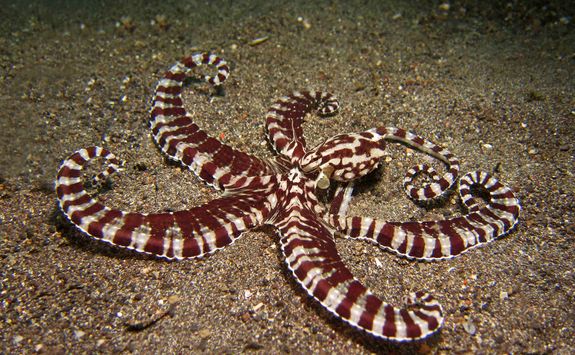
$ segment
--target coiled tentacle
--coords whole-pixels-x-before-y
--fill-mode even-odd
[[[187,57],[173,66],[158,83],[152,107],[150,124],[153,138],[163,152],[173,159],[188,167],[202,179],[217,188],[222,189],[229,185],[233,185],[240,177],[266,175],[274,172],[274,167],[265,161],[227,146],[201,129],[194,121],[193,117],[184,108],[181,96],[183,88],[184,79],[195,68],[202,65],[215,66],[218,73],[214,76],[206,76],[205,80],[215,86],[222,84],[227,78],[229,74],[229,68],[226,62],[218,56],[205,53],[202,53]]]
[[[393,141],[403,143],[432,156],[440,160],[448,165],[448,170],[443,176],[439,176],[437,173],[424,165],[419,165],[412,168],[407,172],[404,181],[404,185],[405,191],[409,197],[417,201],[428,201],[444,194],[456,181],[459,173],[459,161],[453,154],[446,149],[430,141],[405,130],[393,127],[379,127],[369,131],[376,132],[386,141]],[[424,173],[429,174],[433,181],[420,189],[412,184],[413,180],[419,173]]]
[[[107,207],[84,190],[82,169],[92,160],[99,157],[105,159],[108,165],[104,173],[100,174],[101,179],[119,169],[120,161],[107,150],[99,147],[90,147],[76,152],[63,162],[56,179],[56,189],[61,209],[73,224],[91,236],[114,245],[171,259],[178,259],[203,256],[232,243],[246,230],[262,224],[273,207],[273,200],[268,199],[273,176],[252,178],[246,181],[242,189],[236,188],[233,194],[184,211],[147,214],[121,211]]]
[[[339,107],[337,99],[330,93],[315,91],[298,91],[279,99],[271,106],[266,115],[266,128],[269,141],[277,152],[285,156],[290,162],[295,163],[303,156],[306,151],[306,144],[303,135],[302,123],[306,115],[314,111],[321,115],[330,115],[336,113]]]
[[[458,217],[437,221],[411,222],[386,222],[364,216],[348,217],[334,214],[330,216],[330,222],[345,235],[354,238],[367,240],[373,242],[386,249],[407,257],[427,260],[451,258],[480,245],[490,242],[510,232],[518,222],[520,207],[518,200],[510,189],[488,174],[483,172],[471,172],[460,179],[459,190],[462,200],[469,210],[468,214]],[[473,188],[481,189],[487,193],[487,203],[482,208],[472,195]]]

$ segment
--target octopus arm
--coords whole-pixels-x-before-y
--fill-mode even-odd
[[[471,172],[461,178],[459,185],[459,193],[469,213],[462,216],[439,221],[410,222],[386,222],[367,217],[349,217],[333,214],[329,217],[331,224],[348,237],[367,240],[375,243],[385,249],[389,250],[406,257],[427,260],[451,258],[480,245],[490,242],[510,232],[518,222],[520,210],[519,201],[511,190],[489,174],[482,172]],[[486,196],[486,203],[483,207],[471,191],[483,192]]]
[[[303,217],[289,220],[279,224],[282,251],[288,266],[298,283],[315,299],[324,307],[339,318],[358,328],[378,337],[398,341],[412,340],[427,337],[439,329],[443,321],[441,305],[428,294],[423,292],[412,293],[408,298],[406,306],[402,308],[395,307],[381,300],[355,278],[342,261],[336,249],[332,231],[320,221]]]
[[[315,91],[298,91],[289,95],[282,97],[272,104],[266,115],[266,129],[269,140],[276,152],[288,158],[288,160],[296,161],[302,157],[306,149],[306,144],[303,135],[302,124],[306,115],[312,112],[316,112],[322,116],[335,114],[339,108],[339,104],[336,98],[330,93]]]
[[[276,170],[275,164],[261,159],[228,146],[208,134],[197,125],[192,115],[188,113],[183,104],[182,93],[185,79],[196,67],[204,65],[212,66],[217,69],[217,73],[214,77],[206,76],[205,80],[215,86],[221,85],[229,75],[229,68],[226,62],[218,56],[201,53],[183,59],[172,67],[158,83],[153,101],[150,124],[153,138],[162,151],[170,158],[186,166],[204,181],[218,189],[224,189],[228,186],[235,184],[240,178],[270,174]]]
[[[354,182],[352,181],[346,183],[342,183],[337,186],[334,193],[334,197],[330,205],[328,217],[331,215],[346,216],[351,202],[354,186]]]
[[[366,131],[373,134],[380,139],[403,144],[418,150],[435,158],[438,159],[447,165],[448,169],[443,175],[439,175],[433,168],[423,164],[418,165],[409,169],[404,178],[403,183],[405,191],[410,198],[419,201],[423,202],[431,200],[443,195],[457,180],[460,168],[458,159],[449,151],[435,143],[403,129],[392,127],[379,127]],[[421,188],[414,185],[414,179],[420,174],[426,174],[432,181]]]
[[[251,187],[252,191],[238,189],[229,195],[200,206],[182,211],[147,214],[130,212],[109,208],[85,191],[83,183],[82,169],[93,159],[100,157],[105,159],[108,165],[106,170],[99,175],[99,180],[119,170],[121,163],[108,150],[97,147],[90,147],[76,152],[64,161],[57,176],[56,187],[60,207],[70,221],[87,234],[97,239],[118,246],[170,259],[201,257],[231,244],[247,230],[262,224],[272,206],[268,199],[262,184],[267,182],[257,178],[246,180],[245,184]],[[256,187],[258,183],[262,186],[261,190]]]

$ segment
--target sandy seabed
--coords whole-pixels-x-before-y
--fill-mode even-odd
[[[46,2],[9,1],[0,7],[0,254],[1,261],[0,353],[93,353],[282,352],[305,353],[460,353],[464,352],[575,353],[575,290],[574,253],[575,52],[574,9],[557,1],[543,2],[427,2],[416,5],[400,1],[300,1],[285,3],[281,1],[166,1],[158,6],[146,1]],[[224,88],[225,94],[210,99],[210,90],[200,84],[187,91],[186,106],[208,132],[237,148],[261,156],[272,157],[263,133],[264,113],[275,98],[299,89],[329,90],[341,100],[341,114],[330,118],[310,117],[304,128],[310,146],[336,133],[359,131],[380,125],[403,127],[445,146],[461,160],[463,172],[479,169],[490,172],[515,190],[524,207],[518,228],[506,237],[453,259],[434,263],[413,262],[359,242],[337,239],[339,251],[353,273],[383,299],[399,305],[404,295],[420,289],[430,290],[444,307],[446,320],[441,332],[423,341],[406,344],[381,341],[354,329],[322,309],[294,282],[284,262],[272,227],[247,233],[233,245],[206,259],[168,262],[126,251],[90,239],[68,224],[57,208],[53,181],[61,160],[82,146],[103,145],[127,162],[127,168],[99,198],[109,205],[131,211],[152,212],[183,209],[206,202],[218,195],[187,171],[166,161],[149,137],[148,112],[154,86],[164,71],[183,56],[203,49],[218,54],[231,63],[232,73]],[[420,208],[407,199],[401,189],[401,178],[410,164],[427,161],[424,156],[392,146],[383,167],[358,187],[350,212],[390,220],[442,219],[462,212],[454,197],[436,208]],[[143,329],[131,330],[127,325],[140,323]]]

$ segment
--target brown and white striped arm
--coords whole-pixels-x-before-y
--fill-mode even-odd
[[[492,241],[510,232],[518,222],[520,210],[519,202],[510,188],[502,184],[498,180],[483,172],[473,172],[467,174],[460,179],[459,190],[463,203],[467,206],[469,213],[462,216],[440,221],[408,222],[386,222],[366,217],[346,217],[339,215],[330,215],[330,222],[345,235],[352,238],[363,239],[375,243],[381,247],[406,257],[427,260],[451,258],[478,246]],[[474,189],[487,195],[487,202],[483,207],[472,193]]]
[[[354,186],[354,181],[346,183],[339,184],[334,192],[334,196],[329,206],[329,212],[327,220],[329,224],[329,215],[338,215],[343,216],[347,215],[348,210],[351,202]]]
[[[104,158],[108,164],[105,173],[101,174],[100,179],[118,170],[121,164],[108,150],[98,147],[90,147],[76,152],[63,162],[58,173],[56,181],[56,189],[60,207],[70,221],[87,234],[95,238],[114,245],[170,259],[177,259],[199,257],[211,253],[232,243],[247,230],[262,224],[273,207],[274,200],[268,198],[270,187],[274,185],[275,176],[259,177],[245,180],[245,187],[249,187],[248,192],[236,192],[198,207],[183,211],[147,214],[127,212],[107,207],[84,190],[82,170],[94,158]]]
[[[332,232],[317,219],[306,218],[305,214],[299,218],[286,220],[278,225],[280,230],[282,251],[286,259],[286,263],[300,285],[325,308],[346,322],[377,337],[398,341],[421,339],[432,334],[440,328],[443,322],[442,309],[438,302],[429,294],[422,292],[411,293],[404,308],[397,308],[381,300],[356,279],[342,261],[337,251]]]
[[[441,176],[436,173],[433,169],[424,165],[418,165],[409,169],[403,181],[404,188],[408,196],[417,201],[428,201],[444,194],[456,181],[459,173],[459,161],[453,154],[446,149],[428,140],[408,131],[393,127],[378,127],[368,131],[378,134],[384,140],[389,141],[400,142],[432,156],[440,160],[448,166],[447,172]],[[428,184],[420,188],[414,185],[413,181],[418,174],[426,174],[433,180]]]
[[[212,66],[217,69],[217,73],[214,77],[206,76],[205,80],[215,86],[222,84],[227,78],[229,74],[229,68],[226,62],[218,56],[205,53],[199,53],[185,58],[173,66],[158,83],[152,107],[150,124],[154,140],[165,154],[170,158],[179,162],[188,167],[204,181],[219,189],[235,183],[238,178],[248,176],[267,175],[273,173],[273,167],[268,163],[256,157],[229,147],[199,128],[190,114],[184,108],[181,96],[184,80],[194,68],[204,65]]]
[[[271,106],[266,115],[266,129],[269,141],[277,152],[285,156],[293,163],[297,163],[305,153],[306,145],[303,135],[302,124],[304,119],[307,114],[315,111],[320,116],[335,114],[339,108],[339,104],[336,98],[330,93],[315,91],[299,91],[280,98]]]

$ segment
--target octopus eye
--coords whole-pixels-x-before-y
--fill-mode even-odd
[[[330,184],[330,178],[333,173],[334,169],[331,165],[327,165],[321,169],[320,173],[319,173],[316,185],[318,188],[324,190],[328,188]]]

